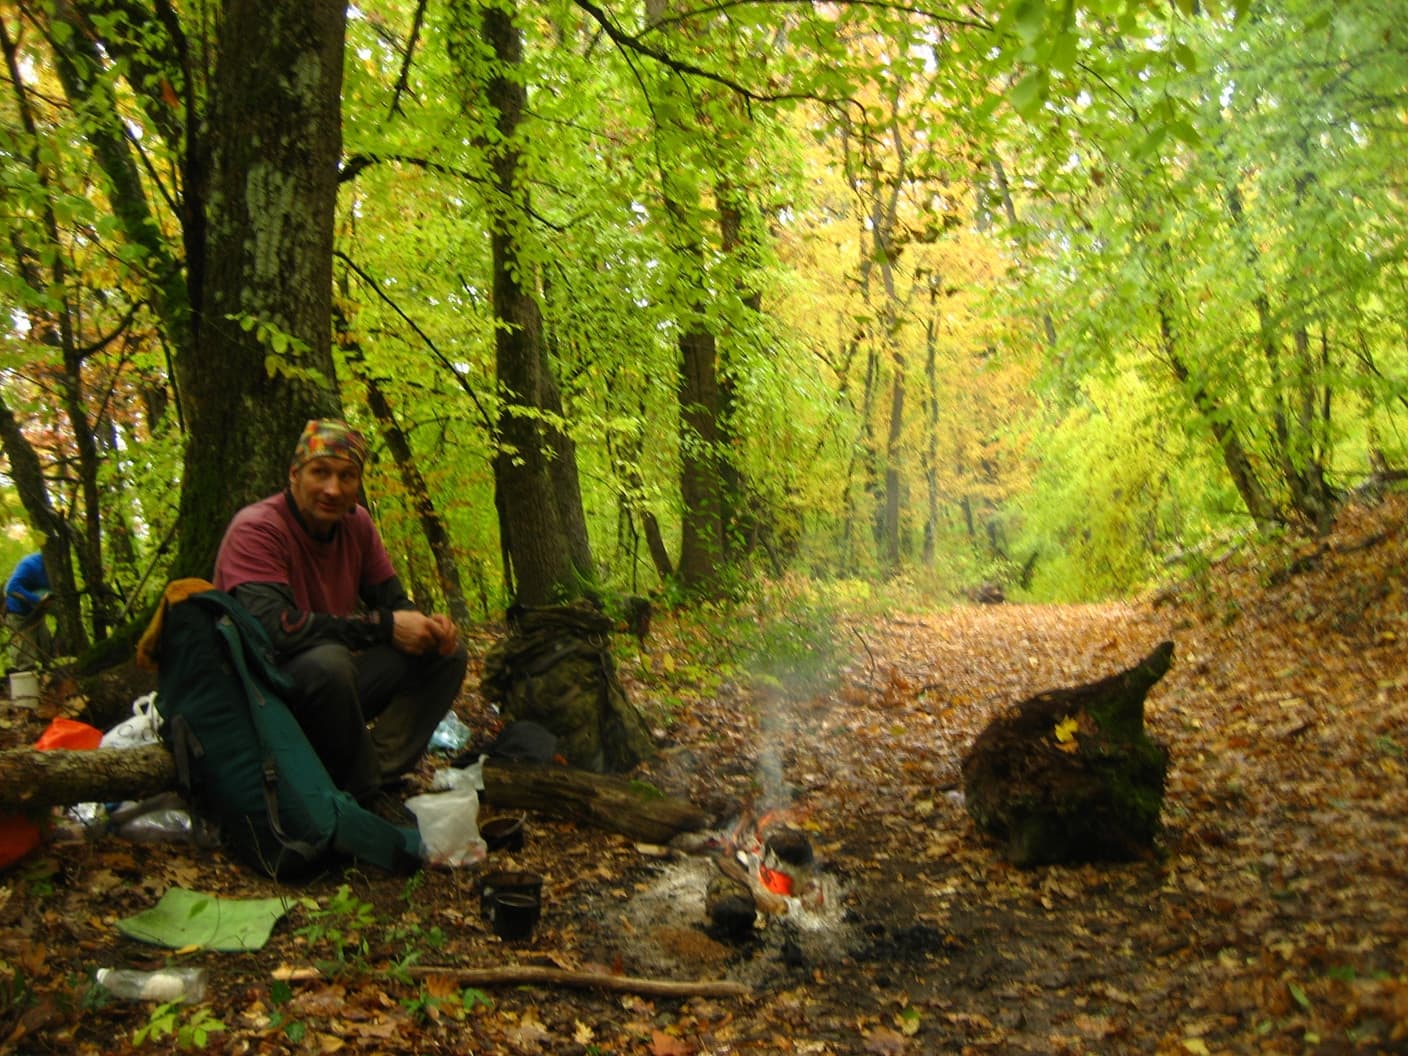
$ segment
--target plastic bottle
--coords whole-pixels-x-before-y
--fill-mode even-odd
[[[183,967],[149,971],[101,968],[95,974],[96,983],[117,997],[132,1000],[147,1000],[165,1003],[177,1001],[195,1003],[203,1000],[207,985],[207,969],[195,967]]]

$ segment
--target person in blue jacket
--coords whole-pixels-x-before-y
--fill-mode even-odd
[[[52,656],[53,643],[46,617],[50,583],[42,554],[37,552],[22,558],[9,577],[5,589],[5,623],[10,632],[10,670],[15,671],[31,670]]]

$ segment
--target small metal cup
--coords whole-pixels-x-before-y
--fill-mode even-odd
[[[495,934],[506,941],[519,941],[531,938],[541,915],[541,899],[536,895],[521,892],[497,891],[490,897],[489,910],[491,925]]]

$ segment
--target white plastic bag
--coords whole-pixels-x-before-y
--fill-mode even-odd
[[[487,844],[478,833],[477,818],[479,804],[478,793],[483,787],[482,768],[484,756],[478,762],[462,769],[449,768],[437,772],[431,782],[434,791],[409,798],[404,805],[415,815],[422,844],[422,857],[428,864],[455,868],[476,865],[487,858]]]
[[[149,693],[132,702],[133,715],[104,734],[100,743],[101,748],[122,748],[135,747],[158,742],[162,717],[155,707],[156,693]]]
[[[137,801],[129,801],[109,809],[110,828],[118,835],[137,842],[193,842],[192,821],[184,800],[178,792],[168,791]]]
[[[471,789],[477,792],[484,788],[483,775],[483,766],[488,756],[482,754],[475,763],[459,769],[450,767],[442,769],[433,774],[429,786],[431,792]]]

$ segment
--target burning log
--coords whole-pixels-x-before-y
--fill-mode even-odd
[[[757,918],[757,908],[752,891],[739,866],[736,871],[725,866],[726,858],[716,858],[718,870],[708,883],[705,896],[705,909],[710,922],[722,937],[734,939],[746,938],[753,931]]]
[[[747,892],[757,911],[773,916],[786,914],[788,908],[786,898],[770,890],[758,875],[755,862],[753,869],[748,868],[738,860],[737,855],[723,854],[716,859],[716,863],[721,873],[733,882],[736,888],[739,884]]]

